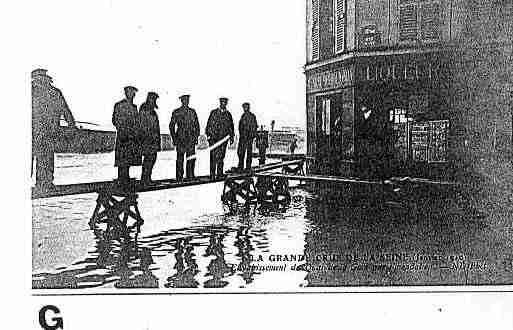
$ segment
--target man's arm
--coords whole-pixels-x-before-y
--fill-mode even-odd
[[[176,123],[176,116],[174,112],[171,117],[171,119],[169,125],[170,134],[173,141],[174,144],[176,141],[176,133],[175,129]]]
[[[211,138],[213,134],[212,129],[213,131],[213,114],[214,112],[212,111],[209,116],[206,127],[205,132],[205,133],[209,139]]]
[[[240,136],[244,133],[242,133],[244,128],[243,125],[243,121],[244,115],[242,115],[239,120],[238,128],[239,136]]]
[[[197,111],[194,111],[193,116],[194,124],[193,128],[194,136],[196,140],[196,144],[197,144],[200,133],[200,129],[199,122],[196,112]]]
[[[234,141],[234,127],[233,118],[230,112],[226,113],[228,114],[229,128],[230,144],[233,145]]]
[[[117,129],[119,124],[118,115],[118,109],[116,104],[114,107],[112,118],[112,122],[113,126],[117,127],[115,128]]]
[[[250,137],[255,139],[258,128],[258,125],[257,120],[255,115],[253,115],[252,118],[250,128]]]
[[[234,137],[234,125],[233,118],[231,114],[231,113],[228,112],[229,116],[229,130],[232,141]]]
[[[156,116],[155,117],[155,133],[160,135],[160,123],[158,115]]]

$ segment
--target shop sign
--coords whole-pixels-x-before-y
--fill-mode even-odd
[[[333,70],[320,72],[310,75],[307,79],[307,92],[314,92],[333,89],[344,88],[352,85],[353,79],[353,75],[351,69],[348,67],[344,67]]]
[[[440,71],[440,64],[434,63],[425,63],[410,62],[406,63],[393,63],[370,64],[366,66],[363,66],[360,79],[363,81],[381,81],[381,82],[402,80],[405,81],[430,80],[435,80],[439,79]]]

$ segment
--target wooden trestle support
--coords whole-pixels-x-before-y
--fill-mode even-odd
[[[90,227],[93,228],[100,223],[107,223],[107,230],[113,228],[119,231],[123,236],[128,237],[130,230],[136,228],[136,237],[140,233],[140,229],[144,222],[139,211],[137,199],[139,197],[135,191],[118,191],[110,189],[98,191],[97,203],[92,216],[89,222]],[[128,226],[128,219],[133,218],[136,222],[132,225]]]
[[[268,177],[261,177],[257,178],[256,183],[254,177],[246,177],[242,178],[227,178],[224,183],[223,193],[221,199],[224,204],[234,205],[235,204],[243,204],[244,206],[248,206],[260,204],[288,204],[291,199],[289,188],[288,179],[284,178]]]
[[[281,206],[288,205],[291,201],[291,195],[289,189],[289,180],[285,177],[259,176],[256,180],[251,176],[246,177],[232,178],[227,178],[224,183],[223,193],[220,199],[226,204],[243,204],[246,206],[259,204],[264,205],[276,205]],[[299,175],[304,175],[304,163],[282,166],[282,172],[286,174]]]
[[[255,187],[254,180],[252,177],[244,177],[242,178],[227,178],[224,183],[223,193],[221,197],[222,202],[226,204],[243,204],[247,206],[257,204],[257,191]]]
[[[287,178],[277,177],[259,177],[256,184],[258,195],[258,200],[261,204],[274,205],[288,205],[291,200],[291,195],[289,189],[289,182]]]
[[[304,168],[304,163],[299,163],[301,164],[287,165],[283,166],[282,168],[282,172],[283,174],[296,175],[305,175]]]

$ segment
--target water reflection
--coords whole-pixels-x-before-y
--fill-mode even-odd
[[[158,278],[150,272],[150,265],[154,263],[149,248],[143,248],[137,249],[137,246],[131,247],[131,242],[127,242],[122,244],[126,250],[120,254],[120,262],[118,266],[117,272],[119,275],[119,280],[113,285],[117,288],[158,288]],[[130,265],[131,254],[139,257],[139,267],[134,267]],[[142,274],[136,274],[136,272],[142,272]]]
[[[321,195],[316,198],[306,198],[306,216],[312,223],[312,230],[307,233],[305,239],[305,249],[308,286],[316,287],[333,286],[368,286],[457,284],[470,284],[478,278],[498,278],[496,268],[471,271],[467,268],[455,269],[451,257],[462,257],[467,265],[474,260],[491,260],[483,250],[487,244],[481,237],[490,235],[490,225],[483,219],[472,216],[473,211],[457,207],[457,201],[451,200],[451,196],[423,200],[416,205],[415,213],[410,206],[383,203],[372,205],[367,204],[351,205],[332,195]],[[495,261],[491,261],[488,266],[494,265]],[[508,274],[509,282],[513,279]]]
[[[140,236],[138,241],[121,239],[109,232],[94,230],[94,245],[81,260],[49,272],[34,272],[33,288],[88,288],[97,287],[132,288],[243,288],[265,290],[297,289],[301,286],[402,285],[499,283],[504,284],[513,282],[510,264],[513,259],[510,248],[513,244],[507,231],[499,231],[492,221],[508,221],[475,216],[473,211],[462,208],[448,198],[442,197],[420,203],[416,212],[421,216],[413,216],[411,209],[386,202],[377,204],[354,203],[350,195],[295,190],[289,207],[255,212],[209,214],[194,218],[187,226],[175,228],[168,222],[162,220],[162,228]],[[387,254],[424,255],[464,255],[467,261],[479,260],[488,263],[485,270],[446,269],[440,260],[430,261],[427,269],[410,270],[398,267],[373,267],[384,263],[365,260],[366,256],[378,256]],[[284,262],[270,262],[270,255],[304,255],[298,270],[291,270],[292,263],[288,264],[286,272],[264,271],[254,266],[278,266]],[[56,229],[70,222],[52,222]],[[162,219],[156,213],[154,221]],[[333,269],[329,267],[335,265],[339,268]]]
[[[121,240],[110,231],[102,231],[95,228],[94,235],[96,240],[95,251],[91,252],[84,260],[73,263],[69,268],[56,273],[41,273],[33,275],[33,288],[87,288],[103,286],[113,283],[116,288],[154,288],[158,287],[158,280],[151,272],[151,266],[154,262],[149,248],[139,246],[137,241],[131,240]]]
[[[226,235],[220,235],[213,233],[210,238],[208,247],[204,256],[207,257],[214,256],[207,267],[207,272],[206,276],[211,278],[204,282],[204,288],[221,288],[226,286],[230,283],[223,279],[234,274],[234,267],[226,263],[225,257],[223,241]]]
[[[252,283],[254,279],[254,275],[258,273],[251,267],[253,258],[251,253],[254,249],[251,242],[251,236],[249,232],[249,227],[242,226],[238,230],[236,236],[236,242],[233,244],[238,248],[238,253],[236,254],[241,260],[237,268],[237,270],[242,278],[246,284]]]
[[[94,229],[95,247],[84,259],[51,273],[37,273],[33,275],[33,288],[40,289],[54,288],[79,289],[98,287],[133,288],[159,288],[159,278],[153,273],[157,270],[171,269],[162,285],[166,288],[220,288],[225,287],[230,283],[227,279],[237,272],[247,284],[252,283],[256,272],[251,269],[251,252],[253,247],[252,239],[261,247],[267,248],[266,230],[257,229],[252,237],[249,226],[241,225],[240,229],[227,226],[198,226],[169,230],[135,240],[117,236],[113,230],[105,231]],[[245,214],[234,222],[250,224],[254,219]],[[202,270],[198,264],[198,257],[209,262]],[[227,262],[226,253],[233,259],[237,258],[239,262]],[[231,244],[227,247],[224,243],[229,237]],[[202,286],[198,277],[203,277]],[[156,266],[155,257],[159,261]]]
[[[176,250],[174,254],[175,262],[174,268],[176,272],[175,274],[167,278],[167,283],[163,286],[170,288],[198,288],[199,282],[194,278],[199,272],[195,257],[194,248],[189,239],[178,239],[175,246]]]

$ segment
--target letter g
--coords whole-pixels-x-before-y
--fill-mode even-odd
[[[63,329],[63,321],[62,317],[52,317],[50,320],[52,324],[48,324],[47,321],[46,316],[48,311],[51,311],[53,315],[58,316],[59,313],[60,315],[60,310],[55,306],[51,305],[47,305],[43,307],[42,307],[40,311],[39,312],[39,322],[42,328],[46,330],[52,330]]]

